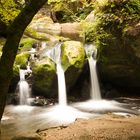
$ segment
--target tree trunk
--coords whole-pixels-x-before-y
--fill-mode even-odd
[[[16,18],[13,22],[9,28],[7,35],[7,39],[5,44],[3,48],[3,52],[2,56],[0,60],[0,121],[1,119],[3,114],[6,101],[6,97],[7,95],[10,82],[10,81],[12,77],[13,70],[13,66],[17,52],[20,40],[22,36],[24,31],[28,25],[31,21],[33,17],[37,12],[47,1],[48,0],[31,0],[30,3],[27,4],[21,12]]]

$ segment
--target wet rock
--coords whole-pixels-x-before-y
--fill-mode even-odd
[[[49,103],[47,99],[43,97],[38,96],[31,101],[31,105],[38,106],[42,106],[50,104]]]
[[[32,88],[33,92],[35,95],[39,95],[47,97],[52,97],[56,96],[57,92],[57,88],[54,88],[56,84],[55,83],[57,79],[56,78],[56,74],[55,63],[51,60],[49,58],[45,58],[36,63],[34,67],[33,68],[33,73]]]
[[[73,87],[81,73],[82,72],[85,60],[85,53],[84,49],[83,44],[77,41],[67,41],[62,44],[62,52],[61,56],[62,60],[62,65],[65,71],[66,82],[67,88],[68,90]]]
[[[48,98],[52,98],[57,97],[58,93],[57,88],[58,83],[57,79],[56,70],[56,64],[50,59],[46,57],[42,58],[40,58],[41,60],[35,64],[34,68],[33,66],[33,78],[32,82],[33,82],[32,90],[34,95],[44,96]],[[61,46],[61,60],[63,68],[65,72],[66,82],[67,87],[67,91],[69,91],[69,89],[73,87],[81,73],[84,65],[85,59],[85,52],[83,46],[83,44],[78,41],[65,41]]]

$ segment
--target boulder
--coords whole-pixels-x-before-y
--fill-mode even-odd
[[[82,43],[78,41],[67,41],[62,44],[62,54],[61,52],[62,65],[65,71],[66,81],[66,85],[68,90],[72,88],[75,84],[81,73],[82,72],[85,61],[85,51]]]
[[[66,83],[67,91],[68,91],[73,87],[80,75],[82,71],[84,65],[85,59],[85,52],[83,46],[83,44],[78,41],[65,41],[61,46],[61,60],[62,66],[65,72]],[[36,63],[32,70],[33,70],[33,82],[32,80],[33,88],[33,93],[36,95],[44,96],[48,98],[53,98],[58,96],[58,90],[57,86],[58,84],[56,72],[56,64],[50,59],[46,57]]]
[[[37,42],[37,40],[27,37],[25,39],[25,37],[21,39],[19,46],[19,52],[25,52],[30,51],[33,46],[33,44]]]
[[[25,70],[28,62],[29,56],[30,58],[30,53],[28,52],[21,52],[23,53],[19,53],[16,57],[15,62],[15,64],[20,66],[20,68],[25,68]]]
[[[75,22],[73,23],[65,23],[61,24],[61,34],[60,35],[64,37],[69,38],[72,40],[83,41],[84,39],[81,33],[82,33],[82,28],[80,23]]]
[[[55,63],[51,60],[49,58],[45,58],[36,63],[32,70],[33,72],[32,88],[33,94],[38,95],[44,96],[47,97],[52,97],[56,96],[57,92],[57,88],[55,88],[57,84],[56,83],[57,81],[56,76]]]

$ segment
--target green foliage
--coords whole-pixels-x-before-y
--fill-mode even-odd
[[[28,61],[28,59],[30,55],[29,53],[25,52],[26,53],[21,53],[16,56],[15,64],[20,66],[22,68],[26,68]]]
[[[124,29],[130,26],[130,25],[134,25],[138,23],[140,20],[140,14],[139,16],[140,10],[140,1],[138,0],[112,0],[114,1],[106,0],[99,1],[97,1],[94,6],[95,10],[95,22],[93,23],[88,23],[86,29],[85,27],[86,42],[91,41],[95,41],[98,45],[99,46],[103,46],[107,45],[110,46],[112,42],[114,42],[115,40],[116,43],[124,37]]]
[[[48,3],[52,5],[51,6],[54,8],[52,9],[53,11],[58,13],[60,17],[59,18],[61,19],[58,19],[62,22],[71,21],[69,22],[76,21],[80,21],[81,19],[85,19],[86,16],[93,10],[92,3],[93,2],[89,3],[85,0],[78,0],[80,1],[74,0],[68,0],[70,1],[64,0],[49,0]]]
[[[22,51],[29,51],[32,47],[33,43],[37,41],[31,38],[24,38],[22,39],[21,40],[19,45],[19,49],[22,53]]]
[[[13,21],[18,14],[19,14],[20,10],[18,6],[15,2],[14,0],[0,0],[0,21],[1,21],[8,25]]]

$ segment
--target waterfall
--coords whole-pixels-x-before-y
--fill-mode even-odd
[[[59,105],[66,106],[67,104],[67,100],[66,89],[65,76],[63,68],[61,64],[61,57],[60,59],[61,55],[61,50],[60,46],[61,48],[61,43],[57,43],[53,49],[47,51],[46,54],[46,55],[56,63],[57,74],[58,80],[58,101]]]
[[[92,58],[94,57],[89,57],[88,59],[90,71],[90,75],[91,85],[91,92],[90,90],[91,99],[96,100],[97,100],[101,99],[101,95],[100,91],[98,78],[97,75],[96,64],[96,60]]]
[[[66,89],[65,77],[63,68],[62,67],[60,63],[57,63],[57,69],[58,83],[58,93],[59,93],[58,97],[59,105],[64,105],[62,106],[67,105]]]
[[[90,75],[91,85],[90,95],[92,100],[100,100],[101,98],[101,96],[99,84],[97,73],[96,64],[96,59],[97,51],[93,45],[91,44],[89,45],[85,45],[85,48],[88,59],[90,71]]]
[[[35,58],[36,49],[35,48],[31,48],[30,52],[29,50],[30,55],[30,59],[32,60],[36,59]]]
[[[20,69],[19,73],[20,71],[20,80],[18,84],[19,86],[19,91],[20,101],[20,105],[26,105],[27,104],[27,100],[30,96],[30,92],[29,85],[25,78],[25,75],[29,72],[31,72],[30,68],[28,66],[27,70]]]

